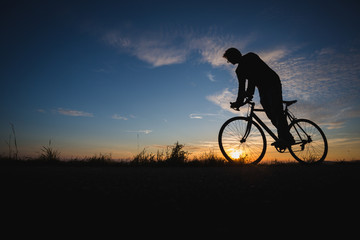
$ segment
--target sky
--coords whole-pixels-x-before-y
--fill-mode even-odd
[[[237,47],[242,53],[255,52],[281,77],[284,100],[299,100],[291,109],[298,118],[308,118],[320,125],[328,138],[329,146],[328,160],[360,160],[360,33],[358,25],[360,21],[360,5],[358,1],[229,1],[225,0],[213,1],[150,1],[77,1],[6,1],[1,4],[0,24],[2,33],[0,40],[1,81],[0,108],[0,154],[7,156],[9,152],[9,142],[14,150],[11,123],[14,127],[20,157],[34,157],[41,153],[41,147],[49,144],[60,152],[63,158],[78,158],[100,154],[110,154],[115,159],[131,158],[144,149],[149,152],[161,151],[178,141],[194,156],[209,151],[218,152],[217,137],[221,125],[229,118],[239,114],[229,109],[229,102],[235,100],[238,85],[233,66],[228,64],[222,56],[227,47]],[[269,146],[264,160],[293,159],[289,153],[278,154]],[[259,104],[257,89],[254,100]],[[273,140],[267,135],[269,144]],[[246,108],[239,113],[246,114]]]

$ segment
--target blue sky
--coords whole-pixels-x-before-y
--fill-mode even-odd
[[[233,66],[227,64],[221,55],[228,47],[237,47],[242,53],[255,52],[277,72],[282,80],[284,98],[299,100],[293,109],[298,117],[310,118],[322,126],[328,136],[330,149],[328,159],[359,159],[360,134],[360,32],[358,28],[360,4],[355,1],[129,1],[10,1],[3,5],[1,12],[1,70],[0,153],[7,156],[11,122],[15,125],[20,154],[24,156],[37,156],[41,147],[51,139],[52,145],[60,151],[63,157],[91,156],[98,153],[112,154],[113,158],[124,158],[131,157],[144,148],[154,152],[178,141],[185,144],[189,152],[217,151],[217,133],[223,122],[238,113],[230,111],[228,103],[236,98],[237,84]],[[265,158],[291,159],[290,155],[277,155],[269,151]]]

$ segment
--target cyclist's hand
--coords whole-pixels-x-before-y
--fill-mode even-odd
[[[248,96],[245,100],[245,103],[251,102],[253,98],[253,95]]]
[[[230,102],[230,107],[235,110],[237,111],[241,111],[240,110],[239,108],[244,104],[240,102]]]

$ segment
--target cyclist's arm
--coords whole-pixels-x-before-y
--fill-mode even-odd
[[[239,84],[238,92],[238,96],[237,97],[236,102],[242,103],[243,102],[246,95],[245,92],[245,86],[246,78],[237,72],[237,76]]]
[[[246,92],[246,97],[252,99],[254,94],[255,89],[255,85],[253,81],[248,80],[248,86]]]

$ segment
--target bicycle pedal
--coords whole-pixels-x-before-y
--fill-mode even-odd
[[[286,151],[287,147],[275,146],[277,147],[275,147],[278,152],[283,153]]]
[[[270,144],[275,147],[275,148],[278,152],[283,153],[286,151],[287,147],[287,146],[283,144],[278,142],[273,142],[275,143]]]

